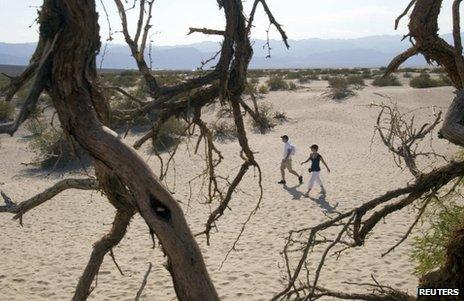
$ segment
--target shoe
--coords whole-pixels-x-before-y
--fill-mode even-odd
[[[277,183],[279,184],[286,184],[286,181],[284,180],[282,180]]]
[[[322,195],[326,195],[327,193],[325,189],[326,188],[321,188],[320,194]]]
[[[298,180],[299,178],[299,184],[303,184],[303,176],[299,176]]]
[[[306,198],[309,198],[309,194],[304,194],[302,195]]]

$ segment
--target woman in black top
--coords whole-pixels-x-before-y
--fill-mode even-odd
[[[330,173],[330,169],[326,163],[323,158],[318,152],[318,145],[312,145],[311,148],[311,152],[312,152],[308,159],[304,162],[301,163],[302,165],[310,161],[311,161],[311,169],[310,167],[308,171],[309,171],[311,175],[308,186],[308,190],[304,196],[309,198],[309,194],[311,190],[316,182],[320,185],[322,194],[325,194],[326,192],[322,182],[320,178],[320,173],[321,169],[320,167],[320,163],[321,161]]]

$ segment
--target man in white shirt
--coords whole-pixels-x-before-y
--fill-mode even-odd
[[[289,137],[286,135],[282,136],[281,137],[282,141],[284,144],[284,151],[283,158],[281,162],[281,168],[280,166],[281,172],[282,180],[277,183],[280,184],[286,184],[285,175],[285,169],[286,169],[292,174],[298,177],[299,183],[302,184],[303,182],[303,177],[296,172],[292,169],[292,157],[295,153],[295,146],[289,143]]]

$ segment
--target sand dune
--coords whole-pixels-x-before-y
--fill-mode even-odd
[[[220,265],[240,230],[241,225],[257,201],[257,181],[252,172],[245,178],[231,204],[232,211],[227,211],[218,224],[219,232],[212,235],[211,246],[206,246],[204,238],[200,237],[199,242],[212,277],[222,299],[250,301],[267,300],[282,287],[283,261],[279,253],[289,230],[318,223],[326,219],[324,211],[348,209],[409,181],[411,176],[397,168],[388,152],[377,138],[371,146],[373,128],[378,112],[366,106],[373,101],[383,101],[376,93],[388,95],[405,111],[434,105],[445,109],[453,98],[451,87],[417,90],[405,86],[381,88],[367,87],[348,100],[340,102],[328,101],[323,95],[328,83],[320,81],[295,92],[272,92],[262,100],[273,104],[274,110],[286,112],[290,120],[266,135],[250,132],[249,139],[264,173],[264,198],[261,208],[248,225],[242,238],[221,269]],[[88,259],[93,243],[109,229],[115,211],[100,193],[73,191],[65,192],[24,216],[24,228],[12,221],[10,215],[0,214],[0,300],[69,300],[79,276]],[[321,284],[334,289],[346,289],[345,281],[368,282],[372,273],[382,283],[414,293],[417,280],[412,274],[413,266],[409,258],[410,246],[407,242],[389,256],[381,258],[381,254],[399,239],[411,223],[411,214],[405,211],[388,218],[388,224],[382,224],[369,239],[365,248],[348,251],[337,262],[331,257],[322,274]],[[135,217],[123,242],[113,251],[125,275],[120,275],[110,258],[106,258],[98,278],[98,285],[89,300],[133,300],[149,262],[155,264],[142,300],[171,300],[175,298],[169,276],[163,266],[164,260],[159,248],[152,249],[147,227],[140,217]],[[27,150],[27,142],[21,139],[2,136],[0,142],[0,188],[16,200],[23,200],[41,191],[63,176],[34,171],[20,163],[31,161],[33,154]],[[297,147],[295,162],[305,160],[311,144],[316,143],[332,169],[332,173],[322,172],[328,194],[324,199],[315,190],[310,200],[302,197],[306,184],[299,186],[296,179],[288,177],[288,188],[277,185],[282,145],[279,136],[286,133]],[[188,181],[200,172],[204,164],[200,157],[190,158],[185,143],[180,147],[176,160],[177,178],[170,175],[167,182],[183,205],[193,232],[202,230],[209,208],[193,200],[189,209],[186,204],[189,194]],[[219,171],[223,176],[236,171],[239,164],[237,142],[218,144],[226,159]],[[433,142],[436,151],[451,156],[457,149],[436,138]],[[144,149],[139,152],[157,172],[159,163]],[[431,110],[418,111],[417,120],[423,122],[431,119]],[[297,163],[297,171],[304,171]],[[127,141],[132,141],[137,137],[131,136]]]

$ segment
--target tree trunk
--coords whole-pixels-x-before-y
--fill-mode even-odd
[[[65,1],[45,0],[40,17],[41,31],[41,39],[51,39],[58,34],[49,72],[48,90],[58,114],[62,126],[98,163],[116,176],[131,194],[130,202],[136,208],[159,239],[167,256],[175,290],[179,300],[199,301],[218,300],[218,296],[206,269],[200,250],[187,224],[181,208],[141,158],[128,146],[121,141],[114,132],[104,125],[106,117],[97,84],[95,58],[100,46],[98,19],[94,0],[69,0]]]

